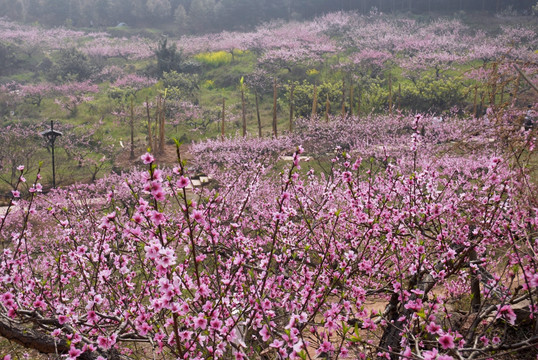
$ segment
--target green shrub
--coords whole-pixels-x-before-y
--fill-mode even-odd
[[[215,88],[215,82],[212,80],[208,80],[210,79],[206,80],[202,83],[202,87],[206,89],[210,90]]]
[[[335,83],[325,82],[317,86],[318,102],[317,109],[317,113],[320,117],[325,113],[327,94],[329,98],[331,113],[335,113],[336,109],[341,109],[342,87],[342,83]],[[295,83],[294,94],[295,113],[297,117],[307,117],[311,116],[313,103],[314,85],[305,81],[301,84]],[[286,91],[282,102],[289,106],[289,95],[291,84],[284,85]]]
[[[154,52],[157,58],[157,65],[156,72],[159,77],[163,76],[164,73],[172,71],[183,72],[182,66],[183,58],[182,52],[177,50],[176,45],[168,46],[167,43],[167,38],[165,38],[159,41],[158,48],[154,50]]]
[[[415,84],[411,83],[406,83],[402,84],[402,89],[401,106],[410,110],[422,112],[430,111],[437,112],[442,112],[447,110],[456,105],[461,106],[465,99],[465,88],[463,80],[461,76],[453,76],[449,78],[436,78],[433,74],[424,76],[417,80]],[[394,103],[396,103],[397,96],[393,95]]]
[[[0,42],[0,75],[6,75],[9,73],[9,69],[16,66],[17,60],[15,54],[14,46]]]
[[[53,65],[50,72],[48,74],[48,78],[53,81],[83,81],[89,79],[94,74],[101,70],[101,66],[88,58],[85,54],[74,48],[69,48],[71,49],[60,50],[58,60]]]
[[[199,76],[196,74],[191,74],[179,73],[175,71],[171,71],[163,73],[162,83],[165,89],[167,89],[167,97],[178,100],[186,100],[195,101],[199,88],[198,84],[199,80]]]

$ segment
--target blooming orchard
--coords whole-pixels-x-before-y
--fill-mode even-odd
[[[460,139],[481,154],[447,151],[446,129],[466,128],[464,123],[436,124],[419,116],[414,119],[385,120],[405,141],[393,156],[376,157],[353,150],[335,153],[328,174],[318,174],[300,161],[304,148],[296,148],[291,163],[275,174],[271,162],[261,160],[263,145],[246,143],[234,153],[254,160],[236,172],[225,163],[211,169],[214,185],[193,190],[183,161],[171,170],[156,168],[152,154],[141,156],[148,170],[111,176],[90,186],[82,185],[40,196],[37,183],[30,186],[32,197],[9,208],[1,223],[2,245],[0,291],[2,310],[0,333],[41,351],[66,353],[70,358],[117,358],[156,354],[185,359],[222,358],[313,358],[321,355],[336,359],[373,357],[446,359],[465,358],[526,349],[538,342],[532,331],[515,339],[511,334],[520,316],[531,320],[537,313],[535,240],[538,221],[538,207],[522,160],[534,151],[532,133],[512,133],[510,154],[485,137]],[[372,300],[383,305],[381,312],[370,308]],[[20,182],[25,181],[23,168],[19,168]],[[363,123],[363,132],[376,134]],[[291,145],[290,139],[276,140]],[[151,346],[137,347],[141,341]],[[33,330],[24,326],[33,322]]]
[[[21,139],[38,131],[15,121],[1,133],[0,168],[11,188],[9,205],[0,218],[0,336],[39,351],[75,359],[175,358],[180,359],[367,359],[470,359],[536,352],[538,203],[536,197],[536,133],[516,104],[496,100],[499,86],[515,93],[533,89],[536,31],[517,26],[500,28],[496,37],[471,29],[458,20],[418,21],[370,14],[332,13],[307,22],[271,23],[252,31],[182,38],[176,43],[183,55],[162,41],[160,51],[194,72],[204,67],[185,58],[203,51],[228,51],[235,63],[223,83],[235,81],[235,71],[253,70],[244,77],[259,102],[274,90],[274,112],[289,100],[278,99],[277,76],[298,78],[296,100],[302,95],[302,114],[314,113],[313,119],[295,119],[290,105],[290,133],[275,138],[225,137],[191,145],[192,160],[187,165],[178,149],[178,164],[170,169],[157,167],[156,156],[148,152],[138,159],[143,168],[42,194],[41,176],[30,160],[37,148],[37,141],[23,148]],[[0,85],[4,118],[14,120],[26,108],[45,110],[41,100],[51,97],[74,118],[85,101],[92,121],[77,133],[61,125],[64,154],[81,166],[90,164],[92,178],[119,153],[112,142],[100,136],[109,117],[130,118],[133,144],[136,105],[159,91],[157,106],[143,106],[151,144],[152,121],[190,127],[192,131],[214,131],[211,125],[235,122],[239,116],[233,101],[213,91],[217,81],[207,78],[200,89],[197,76],[172,73],[154,87],[158,80],[133,73],[139,66],[123,66],[120,58],[137,61],[155,55],[144,38],[115,39],[105,34],[22,26],[0,19],[0,40],[32,57],[33,50],[64,50],[78,44],[89,59],[72,49],[73,58],[88,66],[86,82]],[[474,95],[474,113],[478,115],[479,85],[486,118],[394,115],[396,72],[404,88],[397,101],[445,112]],[[451,71],[478,62],[480,67],[459,78],[445,76]],[[205,108],[197,101],[204,98],[219,99],[218,110]],[[357,84],[359,116],[347,116],[355,108],[352,86]],[[333,103],[341,100],[341,116],[329,111],[329,91]],[[321,109],[326,96],[326,122],[320,121],[314,103]],[[475,80],[474,94],[461,92],[462,85]],[[68,68],[53,81],[77,78]],[[383,111],[390,100],[389,115],[363,115]],[[210,73],[226,73],[216,61]],[[209,175],[200,187],[194,179]],[[181,85],[192,90],[185,99]],[[164,124],[158,135],[164,144]],[[90,67],[92,61],[108,65]],[[525,72],[516,73],[516,62]]]

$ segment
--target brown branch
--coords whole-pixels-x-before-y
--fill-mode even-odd
[[[538,93],[538,89],[530,80],[516,64],[513,64],[514,67],[528,84]]]
[[[4,317],[0,317],[0,336],[6,339],[14,342],[26,348],[35,350],[41,353],[50,354],[66,354],[71,347],[65,339],[56,339],[52,336],[10,320]],[[101,353],[97,351],[91,352],[84,352],[78,357],[83,360],[94,360],[101,356],[105,356],[109,359],[114,360],[121,359],[114,349],[111,353]]]

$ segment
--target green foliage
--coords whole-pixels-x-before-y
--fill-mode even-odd
[[[167,88],[168,97],[171,98],[185,100],[194,100],[197,96],[199,88],[198,84],[199,82],[199,76],[196,74],[191,74],[179,73],[175,71],[172,71],[163,73],[162,80],[163,85],[166,90]]]
[[[204,75],[208,78],[212,79],[217,87],[224,88],[231,87],[236,88],[239,81],[241,77],[252,72],[254,67],[255,61],[251,62],[236,62],[223,66],[217,68],[211,69]]]
[[[294,94],[294,98],[295,112],[298,117],[309,117],[312,112],[314,89],[314,85],[305,80],[301,83],[295,83]],[[317,113],[321,116],[325,111],[325,105],[328,94],[329,98],[330,106],[332,110],[339,109],[341,105],[342,83],[336,83],[324,82],[324,83],[317,85],[318,99]],[[288,101],[291,84],[287,84],[285,87],[286,93],[284,101],[287,105]]]
[[[202,88],[210,90],[215,89],[215,82],[212,80],[208,79],[204,81],[201,86],[202,86]]]
[[[134,90],[130,88],[126,88],[110,87],[107,91],[106,93],[108,98],[112,99],[113,100],[124,100],[131,96],[135,94]]]
[[[31,76],[36,76],[36,70],[41,70],[38,66],[43,55],[41,50],[36,47],[26,46],[20,42],[0,41],[0,76],[11,76],[12,80],[21,81],[29,81]]]
[[[201,53],[195,56],[195,59],[204,64],[214,68],[223,65],[231,63],[232,59],[232,54],[228,52],[222,51],[217,51],[215,52],[207,52]]]
[[[361,88],[361,108],[366,110],[366,112],[383,112],[388,106],[389,90],[382,86],[381,81],[377,81],[371,81],[367,87]],[[393,100],[396,98],[393,93]]]
[[[456,76],[436,78],[432,73],[431,75],[426,75],[416,80],[415,84],[411,83],[406,83],[402,84],[402,91],[401,106],[411,110],[423,112],[427,111],[442,112],[456,105],[461,105],[465,99],[465,88],[462,76]],[[392,95],[395,102],[396,102],[396,96]]]
[[[306,75],[310,76],[311,77],[315,77],[319,75],[319,71],[317,69],[313,68],[306,70]]]
[[[83,81],[89,79],[94,74],[101,70],[101,66],[90,60],[86,55],[75,48],[72,48],[64,50],[60,50],[58,58],[56,62],[52,66],[49,73],[47,75],[51,81]]]
[[[8,73],[8,70],[12,67],[16,65],[16,55],[15,57],[13,46],[9,44],[0,43],[0,75],[4,75]]]
[[[202,71],[202,67],[201,63],[196,60],[192,59],[188,59],[183,61],[182,60],[181,67],[182,72],[192,74],[200,73]]]
[[[167,38],[165,38],[159,41],[158,48],[154,51],[157,58],[157,62],[156,75],[162,77],[164,73],[173,71],[182,72],[182,55],[181,51],[178,51],[175,45],[169,46],[167,44]]]

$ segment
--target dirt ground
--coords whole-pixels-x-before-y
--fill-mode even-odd
[[[142,147],[137,147],[135,150],[135,158],[130,160],[130,148],[126,146],[116,160],[116,164],[119,168],[128,169],[135,165],[142,165],[142,162],[139,157],[147,151]],[[163,153],[154,153],[157,165],[171,166],[177,163],[176,144],[166,144]],[[185,144],[180,145],[180,152],[182,160],[186,160],[188,161],[193,160],[189,150],[190,145]]]

